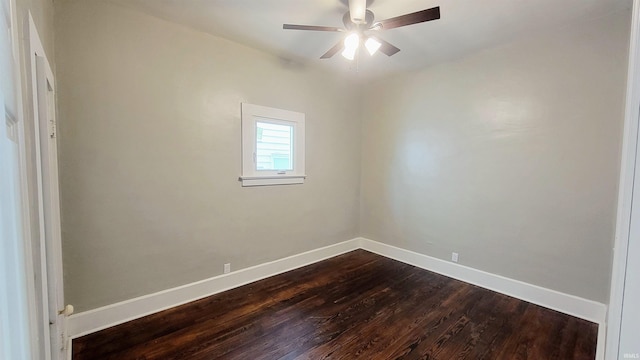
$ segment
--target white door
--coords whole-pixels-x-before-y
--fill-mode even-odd
[[[640,358],[640,248],[640,149],[638,147],[636,157],[635,173],[632,202],[631,223],[629,230],[629,239],[626,262],[626,271],[624,283],[624,290],[622,302],[622,317],[620,331],[619,353],[618,359],[636,359]]]
[[[0,167],[2,171],[0,179],[0,236],[1,240],[0,249],[0,359],[30,359],[27,297],[27,283],[25,273],[25,264],[24,239],[21,229],[22,223],[21,216],[18,161],[17,126],[12,115],[6,112],[4,90],[0,94],[0,108],[3,121],[0,125]]]
[[[0,225],[0,358],[5,359],[26,360],[32,358],[32,342],[37,342],[30,335],[32,329],[29,325],[29,291],[26,238],[23,229],[23,215],[20,163],[21,135],[18,98],[17,76],[15,71],[16,57],[15,47],[13,42],[15,26],[12,26],[13,16],[12,1],[2,0],[0,4],[0,70],[2,75],[0,79]]]

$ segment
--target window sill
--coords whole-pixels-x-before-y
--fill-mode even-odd
[[[242,187],[259,186],[282,185],[303,184],[307,175],[292,175],[286,176],[272,176],[250,177],[240,177],[239,179],[242,183]]]

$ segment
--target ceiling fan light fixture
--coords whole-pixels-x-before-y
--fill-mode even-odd
[[[344,2],[348,1],[349,9],[342,17],[343,27],[308,25],[283,24],[283,30],[303,30],[333,32],[350,32],[347,37],[339,41],[319,58],[328,59],[342,51],[342,55],[349,60],[354,60],[362,44],[372,56],[378,51],[390,57],[399,52],[400,49],[386,41],[374,36],[365,36],[366,31],[376,31],[387,30],[435,20],[440,19],[440,7],[438,6],[376,22],[374,13],[366,8],[368,2],[373,2],[373,0],[341,0]]]
[[[349,0],[349,9],[351,21],[356,24],[362,24],[366,23],[366,0]]]
[[[355,56],[357,50],[360,45],[360,36],[356,31],[347,36],[344,41],[344,49],[342,55],[349,60],[353,60]]]
[[[349,60],[354,60],[357,49],[357,48],[352,49],[346,48],[345,48],[342,53],[341,53],[343,57]]]
[[[374,55],[378,50],[381,46],[381,43],[373,37],[369,37],[365,42],[365,46],[370,55]]]
[[[346,37],[344,41],[345,48],[351,48],[356,49],[360,44],[360,36],[357,32],[353,32]]]

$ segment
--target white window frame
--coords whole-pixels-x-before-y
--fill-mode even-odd
[[[289,185],[294,184],[303,184],[306,178],[305,171],[305,114],[297,112],[257,105],[246,103],[241,103],[242,117],[242,175],[240,179],[243,186]],[[290,125],[293,129],[293,170],[256,170],[256,148],[257,122]]]

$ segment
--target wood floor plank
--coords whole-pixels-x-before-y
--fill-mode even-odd
[[[533,359],[594,359],[598,325],[433,273],[362,250],[352,252],[203,299],[75,339],[73,343],[73,360],[133,360],[176,359],[202,360],[221,359]]]

